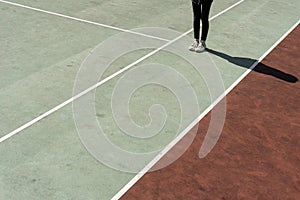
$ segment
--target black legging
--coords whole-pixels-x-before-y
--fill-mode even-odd
[[[194,28],[194,38],[198,40],[199,40],[200,24],[200,19],[202,22],[202,27],[201,40],[206,41],[208,33],[209,27],[209,14],[212,2],[212,0],[201,0],[199,4],[192,2],[193,11],[194,17],[194,24],[193,22]]]

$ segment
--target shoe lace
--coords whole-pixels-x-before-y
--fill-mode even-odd
[[[198,46],[196,47],[199,48],[203,48],[204,47],[202,43],[200,42]]]
[[[198,48],[199,44],[197,41],[193,41],[195,42],[191,45],[196,48],[197,46]]]

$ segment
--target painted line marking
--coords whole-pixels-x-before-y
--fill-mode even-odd
[[[7,1],[3,0],[0,0],[0,2],[8,4],[19,7],[25,8],[31,10],[56,16],[68,19],[74,20],[80,22],[86,23],[103,27],[111,29],[129,33],[137,35],[146,37],[163,41],[169,42],[170,40],[154,36],[137,32],[121,28],[108,25],[91,21],[82,19],[80,18],[70,16],[58,13],[45,10],[32,7],[20,4]]]
[[[295,24],[279,39],[276,42],[248,69],[222,94],[202,113],[186,128],[170,143],[165,148],[143,169],[115,195],[112,199],[113,200],[117,200],[123,196],[135,183],[139,180],[157,163],[158,163],[161,158],[167,154],[167,152],[171,150],[189,131],[207,115],[214,107],[246,77],[271,51],[283,40],[287,37],[287,35],[293,31],[299,24],[300,20]]]
[[[190,29],[181,35],[172,40],[153,51],[144,56],[132,63],[128,65],[122,69],[107,77],[101,81],[69,99],[53,108],[39,116],[30,121],[11,132],[5,135],[0,138],[0,143],[10,138],[27,128],[38,122],[44,118],[50,115],[58,110],[71,103],[75,100],[79,98],[89,92],[95,89],[101,85],[112,79],[122,73],[131,68],[135,65],[139,63],[158,52],[164,48],[175,42],[181,38],[189,34],[194,29]],[[212,20],[216,18],[226,12],[235,7],[244,1],[245,0],[240,0],[240,1],[231,6],[212,17],[208,20]],[[1,3],[2,0],[0,0]]]

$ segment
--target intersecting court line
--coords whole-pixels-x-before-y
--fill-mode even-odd
[[[169,42],[145,56],[144,56],[138,60],[119,71],[115,73],[91,87],[55,107],[36,118],[13,131],[6,135],[0,138],[0,143],[8,139],[23,130],[27,128],[65,106],[101,85],[135,65],[156,53],[166,47],[188,34],[193,30],[191,29],[178,37],[170,41],[166,39],[161,38],[132,31],[120,28],[110,26],[94,22],[81,19],[60,14],[30,7],[19,4],[9,2],[2,0],[0,2],[6,3],[17,6],[50,14],[83,22],[109,28],[134,34],[161,40]],[[146,173],[179,141],[215,106],[234,88],[256,67],[258,63],[262,61],[287,35],[299,25],[300,20],[289,30],[267,51],[243,74],[217,99],[199,116],[176,138],[156,157],[142,170],[127,184],[113,197],[113,200],[119,199],[122,196]],[[240,0],[240,1],[229,7],[211,18],[209,19],[211,20],[221,15],[243,2],[245,0]]]
[[[167,42],[171,41],[170,40],[162,38],[155,36],[150,35],[137,32],[134,31],[121,28],[108,25],[91,21],[79,18],[66,15],[54,12],[41,9],[28,6],[20,4],[7,1],[3,0],[0,0],[0,2],[8,4],[15,6],[24,8],[35,11],[52,15],[60,17],[77,21],[90,24],[99,26],[111,29],[129,33],[137,35],[146,37],[163,41]]]
[[[134,177],[117,193],[115,195],[111,200],[117,200],[119,199],[139,180],[157,163],[158,163],[160,159],[164,157],[180,140],[197,124],[227,95],[259,64],[277,45],[287,37],[289,33],[290,33],[299,25],[300,21],[299,19],[284,35],[274,43],[272,47],[271,47],[249,68],[222,94],[203,112],[187,127],[172,141],[146,166]]]
[[[25,129],[29,127],[57,111],[81,97],[112,79],[122,73],[133,67],[135,65],[150,57],[178,40],[192,32],[193,28],[184,33],[179,36],[156,49],[144,56],[120,70],[111,75],[94,85],[67,100],[51,109],[35,118],[16,129],[0,138],[0,143],[1,143],[17,134]],[[220,12],[209,19],[210,20],[212,20],[216,18],[230,10],[238,5],[244,1],[245,0],[241,0],[236,3]],[[4,0],[0,0],[1,3]]]

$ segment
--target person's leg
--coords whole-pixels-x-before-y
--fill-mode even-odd
[[[200,3],[199,5],[195,3],[192,3],[193,11],[193,15],[194,19],[193,24],[194,34],[194,38],[199,41],[200,30],[200,26],[201,12],[201,7]]]
[[[203,41],[205,42],[207,38],[209,27],[209,14],[212,2],[212,0],[201,0],[201,4],[202,10],[201,14],[202,28],[201,37],[201,41]]]
[[[193,12],[193,17],[194,19],[193,24],[194,36],[195,40],[191,46],[189,46],[189,50],[191,51],[195,51],[195,50],[199,45],[200,28],[201,12],[201,5],[197,4],[192,2]]]
[[[212,0],[201,0],[201,19],[202,23],[201,38],[201,42],[200,40],[199,44],[195,50],[195,51],[199,53],[204,51],[206,48],[206,44],[205,42],[207,38],[209,27],[209,15],[210,9],[212,2]]]

